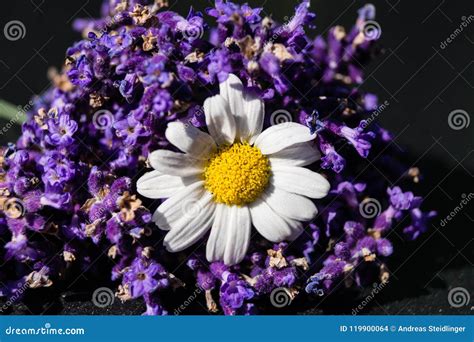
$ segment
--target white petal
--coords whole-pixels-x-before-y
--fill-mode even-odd
[[[216,149],[216,144],[210,135],[189,124],[185,124],[181,122],[170,122],[165,132],[165,135],[169,142],[184,152],[197,159],[208,159],[209,155]]]
[[[285,221],[292,227],[292,231],[293,231],[292,235],[288,237],[288,241],[293,241],[296,239],[303,233],[304,229],[303,224],[299,221],[293,220],[286,218],[285,217]]]
[[[298,123],[290,122],[286,122],[268,128],[259,135],[255,141],[255,144],[261,151],[264,155],[275,153],[295,144],[305,142],[312,140],[316,137],[316,133],[310,134],[309,128]]]
[[[257,230],[263,237],[272,242],[279,242],[292,239],[302,228],[302,224],[297,221],[289,219],[285,219],[270,208],[270,206],[261,199],[256,201],[249,207],[253,224]]]
[[[237,76],[233,74],[229,74],[227,80],[219,85],[220,91],[220,95],[226,100],[229,105],[230,110],[231,114],[235,117],[237,123],[237,127],[240,127],[239,121],[245,118],[244,95],[243,91],[244,87],[241,81]]]
[[[227,213],[228,206],[224,204],[216,204],[215,214],[213,223],[209,237],[207,242],[206,251],[206,257],[210,262],[219,260],[223,260],[227,239]]]
[[[272,165],[304,166],[309,165],[316,161],[320,159],[320,153],[312,143],[306,142],[293,145],[282,150],[278,152],[268,155]]]
[[[179,191],[183,189],[188,184],[193,181],[190,179],[184,179],[180,177],[176,176],[166,175],[159,171],[155,170],[154,171],[148,172],[138,179],[137,184],[137,192],[143,196],[154,199],[162,198],[166,198],[170,197]]]
[[[176,221],[171,224],[171,230],[179,230],[186,226],[193,220],[203,212],[208,205],[212,202],[214,209],[215,205],[212,201],[212,194],[204,190],[199,197],[195,198],[187,198],[182,201],[179,205],[181,212],[181,217]]]
[[[330,188],[330,184],[324,177],[317,173],[301,167],[285,166],[276,166],[272,168],[272,172],[271,183],[276,187],[292,193],[300,194],[301,195],[312,198],[322,198],[326,196]]]
[[[241,207],[235,206],[230,207],[230,217],[228,222],[229,228],[227,232],[227,242],[224,257],[224,263],[227,265],[233,265],[239,263],[244,257],[247,251],[250,242],[251,222],[249,209],[245,206]]]
[[[226,144],[231,144],[234,142],[236,134],[236,125],[234,116],[232,115],[227,101],[220,95],[216,95],[206,99],[203,106],[205,115],[206,123],[210,133],[213,138],[218,145]]]
[[[237,122],[239,134],[240,138],[242,142],[247,141],[253,143],[256,138],[261,132],[263,127],[264,117],[264,103],[257,95],[253,93],[248,92],[244,94],[244,107],[245,115],[243,119]]]
[[[314,218],[317,213],[317,209],[314,203],[306,197],[291,193],[288,192],[270,185],[265,191],[263,199],[273,210],[286,218],[302,221],[308,221]]]
[[[186,201],[198,201],[203,195],[205,191],[203,187],[204,181],[198,181],[182,189],[166,200],[158,207],[153,215],[152,219],[159,228],[163,230],[168,230],[175,226],[179,219],[183,217],[185,206],[182,205]]]
[[[250,242],[251,224],[250,213],[248,207],[229,206],[218,204],[216,208],[215,217],[209,238],[207,242],[206,256],[209,261],[223,260],[226,265],[233,265],[239,263],[245,256]]]
[[[166,150],[156,150],[149,155],[149,161],[152,167],[160,172],[174,176],[186,177],[198,174],[203,171],[203,162],[195,159],[186,154],[174,152]]]
[[[191,246],[204,236],[211,226],[214,218],[215,203],[212,200],[212,195],[208,193],[199,202],[198,206],[202,205],[197,212],[192,214],[190,213],[185,214],[177,223],[176,227],[173,226],[169,233],[166,235],[163,243],[167,250],[171,252],[179,252]]]

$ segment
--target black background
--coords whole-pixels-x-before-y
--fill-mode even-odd
[[[414,244],[407,244],[404,250],[397,250],[391,266],[392,278],[388,285],[363,312],[375,314],[472,314],[474,302],[473,241],[474,215],[472,202],[443,228],[439,222],[461,202],[462,196],[473,192],[474,158],[474,122],[464,129],[454,130],[448,125],[448,114],[454,110],[463,109],[474,121],[474,19],[445,47],[440,46],[474,11],[474,2],[470,0],[434,1],[385,0],[372,2],[377,8],[376,20],[382,27],[381,45],[385,52],[365,70],[367,79],[362,88],[378,95],[380,102],[388,101],[389,105],[379,116],[379,122],[394,133],[396,146],[406,151],[409,165],[420,167],[425,177],[418,190],[426,196],[424,209],[437,209],[439,215],[428,233]],[[72,0],[62,1],[40,0],[17,0],[3,3],[0,19],[0,29],[10,20],[20,20],[25,26],[27,35],[22,39],[10,42],[0,33],[0,98],[16,105],[25,106],[34,95],[42,92],[50,86],[47,76],[48,69],[53,66],[60,67],[65,56],[65,49],[81,37],[70,28],[76,18],[95,17],[99,16],[100,0]],[[310,5],[317,15],[316,28],[311,34],[325,34],[330,26],[339,24],[349,28],[355,20],[357,11],[366,2],[358,1],[334,1],[313,0]],[[133,313],[138,314],[143,311],[142,303],[116,304],[106,309],[99,309],[87,302],[71,300],[63,304],[62,313]],[[331,298],[322,303],[317,303],[309,310],[294,304],[288,309],[280,312],[329,313],[349,313],[352,304],[348,298]],[[291,16],[297,1],[259,0],[247,3],[264,8],[265,13],[281,21]],[[471,302],[460,308],[452,308],[447,301],[449,290],[456,287],[464,287],[471,295]],[[180,1],[170,1],[173,10],[186,15],[190,4],[201,11],[211,4],[206,1]],[[12,128],[0,140],[2,145],[18,136],[20,130]],[[0,127],[5,126],[5,121],[0,121]]]

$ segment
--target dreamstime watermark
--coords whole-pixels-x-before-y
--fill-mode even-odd
[[[270,44],[274,43],[282,34],[290,29],[290,27],[291,23],[294,18],[294,15],[290,17],[286,16],[283,18],[284,20],[283,24],[273,31],[273,35],[269,38],[267,42]]]
[[[93,293],[92,298],[92,303],[96,306],[100,308],[104,308],[113,304],[115,299],[115,297],[114,292],[110,289],[106,287],[101,287],[96,289]]]
[[[469,127],[470,123],[470,117],[466,110],[460,109],[456,109],[452,111],[451,111],[448,116],[448,124],[451,129],[456,130],[460,130]]]
[[[470,295],[467,289],[462,287],[455,287],[450,290],[448,294],[448,302],[451,306],[455,308],[459,308],[465,306],[467,306],[470,302]]]
[[[370,219],[374,218],[379,215],[382,209],[381,205],[379,201],[373,198],[365,198],[359,205],[359,211],[362,217],[367,218],[365,219]]]
[[[108,32],[117,24],[115,17],[109,17],[107,18],[106,18],[102,26],[98,32],[99,33],[99,37]]]
[[[190,41],[194,41],[194,40],[202,38],[204,34],[204,27],[197,22],[194,24],[191,22],[187,22],[181,27],[178,23],[178,30],[182,32],[183,37],[184,37]]]
[[[270,295],[270,302],[274,307],[278,308],[282,308],[286,306],[290,305],[293,299],[293,296],[289,289],[284,287],[279,287],[272,290],[272,291]]]
[[[201,293],[206,292],[206,296],[208,292],[203,287],[196,283],[196,287],[192,294],[190,294],[186,300],[174,310],[174,315],[179,315],[193,302],[194,302]],[[207,279],[209,280],[206,280],[204,285],[207,286],[211,286],[213,281],[211,279]],[[210,304],[208,302],[208,308],[210,308]]]
[[[204,110],[202,106],[197,105],[189,111],[193,111],[193,115],[188,119],[184,123],[186,128],[192,126],[196,127],[195,126],[194,123],[197,122],[199,122],[204,114]]]
[[[388,283],[388,281],[383,282],[379,283],[374,283],[371,291],[357,307],[353,308],[352,313],[352,315],[356,315],[366,307],[375,297],[379,292],[385,288]]]
[[[26,35],[26,28],[22,21],[17,20],[13,20],[11,21],[10,21],[5,24],[3,32],[6,39],[10,41],[17,41],[24,38]]]
[[[106,129],[111,127],[114,123],[114,116],[109,110],[103,109],[96,111],[93,115],[92,121],[95,128],[99,130],[106,130]]]
[[[181,207],[181,209],[183,213],[184,217],[191,218],[192,218],[196,217],[199,213],[203,211],[204,208],[202,202],[198,199],[186,199],[182,202]]]
[[[363,25],[360,30],[366,39],[370,41],[371,40],[375,40],[379,39],[382,33],[382,31],[381,27],[379,23],[373,20],[367,20]]]
[[[474,193],[470,193],[468,194],[463,194],[461,195],[462,199],[456,207],[444,218],[440,221],[441,228],[447,225],[449,221],[450,221],[460,212],[465,208],[474,197]]]
[[[464,30],[466,28],[474,21],[474,15],[469,15],[468,17],[464,16],[461,17],[462,22],[459,25],[445,40],[440,43],[440,49],[444,49],[458,37]]]
[[[0,136],[1,136],[7,133],[13,126],[17,125],[25,120],[26,116],[26,114],[33,106],[33,102],[29,101],[26,105],[22,106],[17,106],[15,115],[0,129]]]
[[[18,301],[26,290],[30,287],[28,282],[23,282],[25,283],[19,283],[17,284],[18,286],[14,292],[0,307],[0,314],[1,314]]]
[[[4,212],[6,216],[10,218],[15,219],[22,217],[26,212],[25,204],[19,199],[15,197],[14,197],[6,199],[4,202],[0,202],[0,209]]]
[[[5,334],[8,335],[85,335],[85,328],[53,328],[50,323],[44,323],[44,327],[30,328],[19,328],[10,326],[5,329]]]
[[[381,113],[386,110],[386,109],[390,104],[391,103],[387,100],[386,100],[374,110],[369,117],[365,119],[361,127],[365,129],[368,126],[375,120],[376,120]]]
[[[286,110],[282,109],[278,109],[271,113],[270,118],[270,125],[279,125],[277,124],[292,122],[292,116],[290,112]]]

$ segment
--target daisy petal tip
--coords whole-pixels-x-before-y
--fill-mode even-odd
[[[206,253],[206,257],[207,261],[211,263],[214,262],[222,261],[223,259],[223,257],[217,257],[217,256],[212,254],[208,255]]]
[[[165,240],[163,242],[163,246],[165,247],[166,251],[171,253],[178,252],[178,251],[173,249],[169,243],[170,242],[166,240],[166,237]]]
[[[311,211],[311,215],[310,213],[309,216],[310,218],[305,222],[308,222],[312,220],[317,216],[318,212],[317,207],[316,209],[316,205],[315,205],[312,212]]]
[[[167,131],[168,132],[170,128],[172,129],[174,127],[180,127],[184,125],[186,125],[179,121],[172,121],[167,124],[167,127],[165,133],[165,135]]]
[[[165,216],[160,210],[161,204],[154,213],[152,217],[152,220],[158,229],[168,231],[170,228],[169,224]]]
[[[324,177],[322,177],[321,181],[321,185],[322,191],[321,189],[322,194],[323,194],[321,198],[322,198],[326,197],[329,192],[331,188],[331,185],[329,181]]]
[[[212,263],[214,261],[211,255],[209,255],[206,251],[206,260],[210,263]]]
[[[140,185],[137,180],[137,189],[136,189],[138,194],[144,197],[146,197],[146,195],[144,193],[144,189],[140,187]]]
[[[303,231],[304,230],[296,230],[288,239],[288,241],[292,241],[291,242],[296,240],[296,239],[302,235]]]
[[[138,192],[139,190],[139,188],[141,188],[143,184],[144,180],[146,180],[146,178],[145,178],[148,173],[146,173],[138,179],[136,183],[137,189]]]
[[[220,84],[225,85],[230,85],[234,84],[241,85],[243,84],[239,77],[236,75],[232,73],[229,73],[227,79],[223,82]]]
[[[175,122],[169,122],[165,130],[165,136],[168,141],[172,140],[175,131],[185,129],[185,124],[181,122],[177,121],[173,121]]]
[[[231,111],[229,102],[222,95],[218,94],[206,99],[203,105],[206,123],[210,134],[218,145],[226,144],[231,144],[234,142],[236,134],[236,125],[235,118]]]
[[[136,185],[136,190],[139,195],[149,198],[147,191],[148,190],[147,183],[149,180],[149,176],[150,172],[146,173],[141,177],[137,180]]]
[[[215,252],[213,247],[208,239],[206,246],[206,258],[208,262],[213,262],[218,260],[219,259],[215,257]]]
[[[157,217],[153,217],[153,221],[157,228],[161,230],[168,230],[164,228],[164,225],[161,218]]]
[[[172,236],[168,233],[165,237],[163,241],[163,245],[168,252],[173,253],[179,252],[185,249],[187,247],[183,247],[182,244],[178,243],[180,242],[179,239],[172,239],[168,237]]]
[[[237,264],[241,262],[244,258],[244,255],[240,256],[233,256],[235,255],[228,256],[228,255],[224,257],[224,264],[228,266],[232,266]]]

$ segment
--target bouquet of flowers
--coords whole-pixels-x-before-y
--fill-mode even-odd
[[[360,8],[354,28],[347,32],[340,25],[330,29],[325,37],[309,38],[305,30],[312,27],[315,17],[304,0],[284,23],[275,22],[263,9],[219,0],[203,14],[192,9],[186,17],[170,10],[165,0],[108,0],[102,7],[102,19],[76,21],[74,25],[85,37],[68,49],[63,69],[51,75],[54,86],[35,100],[17,142],[0,149],[0,259],[0,296],[7,298],[50,286],[59,293],[74,283],[80,275],[91,279],[105,273],[122,301],[143,297],[148,315],[166,314],[177,308],[166,306],[166,300],[182,288],[199,288],[209,311],[230,314],[265,313],[269,301],[276,307],[297,297],[315,297],[388,281],[387,260],[393,252],[391,233],[412,241],[427,230],[428,221],[435,213],[421,211],[422,198],[405,189],[422,178],[418,169],[403,166],[389,132],[377,124],[377,117],[390,103],[379,103],[376,96],[362,91],[364,65],[381,51],[375,44],[381,33],[372,4]]]

